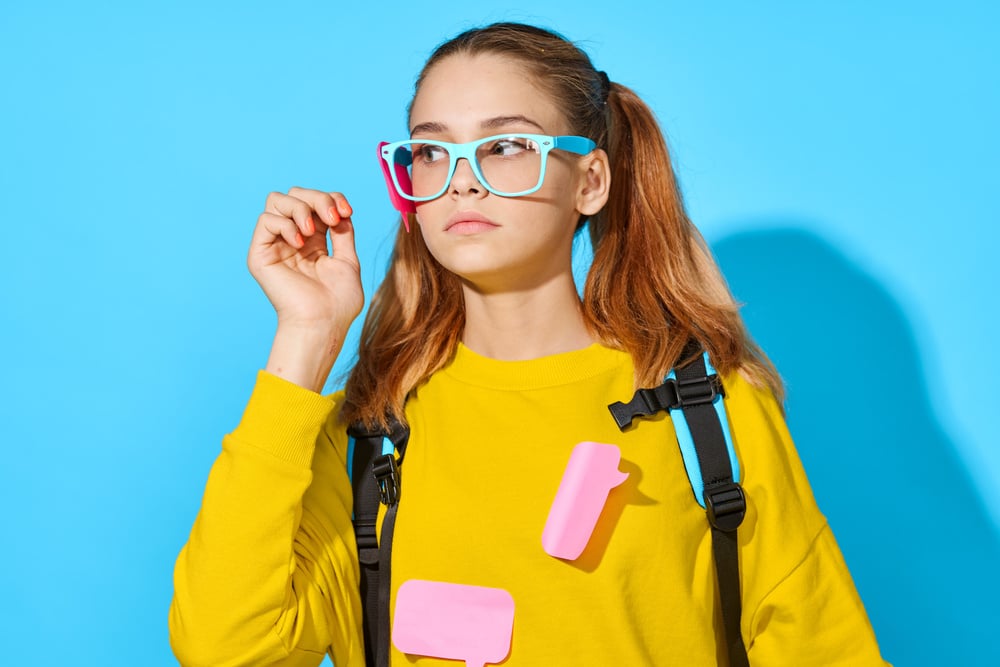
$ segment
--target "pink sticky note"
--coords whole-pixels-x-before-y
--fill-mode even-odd
[[[618,446],[587,441],[577,444],[572,453],[547,519],[542,538],[543,549],[550,555],[569,560],[578,558],[586,546],[606,502],[610,490],[624,482],[629,475],[618,470],[620,451]]]
[[[514,601],[510,594],[502,589],[420,580],[408,580],[401,585],[397,593],[392,630],[392,640],[397,649],[405,653],[456,660],[465,660],[467,667],[477,667],[502,662],[510,652],[513,627]]]

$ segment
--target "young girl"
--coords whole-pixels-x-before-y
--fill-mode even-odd
[[[173,648],[182,665],[318,665],[327,652],[338,667],[366,664],[347,426],[407,424],[409,435],[391,553],[392,663],[556,665],[740,665],[744,646],[751,665],[882,665],[875,638],[833,536],[817,506],[782,419],[780,378],[751,341],[712,257],[685,213],[663,138],[651,110],[629,89],[594,68],[586,54],[558,35],[526,25],[497,24],[461,34],[438,48],[421,71],[409,112],[409,140],[388,145],[384,153],[395,196],[416,206],[397,236],[389,272],[371,302],[355,366],[342,392],[319,395],[363,299],[350,205],[344,195],[297,188],[269,195],[253,236],[247,265],[277,311],[279,323],[272,351],[237,429],[225,437],[190,538],[177,560],[170,628]],[[747,510],[738,534],[741,612],[735,649],[725,641],[709,522],[693,496],[672,418],[661,412],[620,431],[607,406],[662,383],[693,338],[720,374]],[[616,445],[627,479],[611,491],[582,553],[555,558],[543,549],[541,536],[572,452],[582,441]],[[595,253],[581,302],[570,265],[573,237],[588,226]],[[430,585],[431,594],[399,609],[400,587],[412,582]],[[438,611],[458,626],[429,639]],[[415,648],[408,635],[428,642]]]

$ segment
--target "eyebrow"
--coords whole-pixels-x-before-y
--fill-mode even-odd
[[[446,131],[447,127],[445,124],[436,122],[428,122],[415,125],[410,132],[410,136],[420,133],[442,133]]]
[[[541,132],[545,132],[544,128],[537,122],[523,115],[514,115],[498,116],[483,121],[480,125],[482,129],[497,129],[516,124],[528,124],[538,128]],[[442,133],[448,130],[447,125],[439,122],[428,122],[415,125],[410,132],[411,137],[416,134],[421,133]]]
[[[515,124],[529,124],[534,126],[544,133],[544,130],[539,123],[523,115],[511,115],[495,117],[482,122],[480,126],[484,129],[496,129]]]

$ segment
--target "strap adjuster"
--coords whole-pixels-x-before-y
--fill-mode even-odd
[[[378,563],[378,550],[379,546],[376,531],[376,525],[375,520],[371,520],[363,521],[356,519],[354,523],[356,543],[359,556],[359,562],[365,565],[372,565]]]
[[[725,532],[733,532],[741,525],[746,513],[746,498],[742,487],[737,483],[730,482],[710,489],[706,489],[704,493],[705,506],[710,524],[714,527]]]
[[[695,405],[711,403],[722,393],[722,385],[717,374],[713,374],[706,377],[676,380],[675,390],[677,397],[677,405],[682,408]]]
[[[387,506],[393,506],[398,502],[400,495],[400,481],[399,470],[395,458],[391,453],[377,457],[373,462],[372,471],[379,488],[379,494],[380,502]]]

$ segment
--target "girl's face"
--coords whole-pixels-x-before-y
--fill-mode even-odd
[[[606,200],[609,181],[606,154],[598,149],[584,157],[557,149],[550,152],[543,185],[535,194],[519,197],[503,197],[489,193],[477,179],[466,160],[460,160],[448,189],[437,199],[417,204],[417,220],[427,247],[438,262],[474,288],[488,292],[530,289],[571,270],[572,238],[580,216],[596,214]],[[413,102],[410,117],[411,137],[461,143],[510,132],[560,136],[573,133],[566,119],[547,94],[534,85],[526,69],[515,61],[494,54],[470,56],[460,54],[443,59],[428,71]]]

